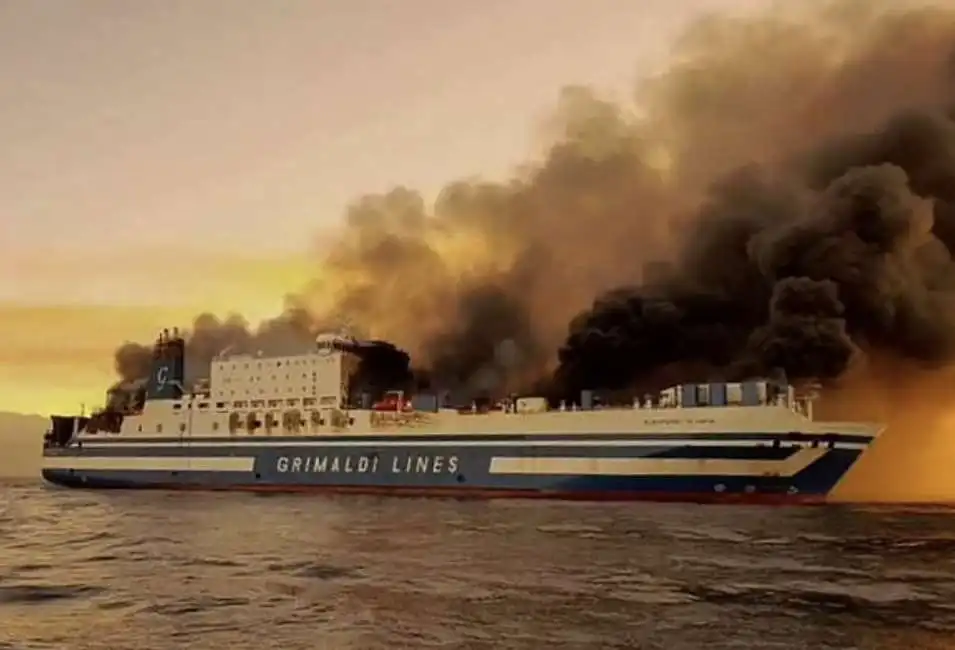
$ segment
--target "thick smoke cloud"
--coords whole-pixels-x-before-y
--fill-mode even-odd
[[[288,311],[254,331],[238,318],[221,321],[204,314],[192,326],[188,348],[193,369],[225,348],[277,352],[301,347],[318,330],[346,324],[359,336],[389,340],[407,350],[436,385],[490,391],[519,390],[543,384],[558,393],[591,388],[646,388],[679,380],[783,373],[791,379],[834,380],[879,355],[925,364],[944,364],[955,352],[955,269],[951,257],[955,238],[955,9],[842,0],[804,4],[747,17],[714,16],[697,22],[675,44],[667,70],[638,84],[633,105],[616,105],[581,87],[564,89],[557,106],[553,147],[505,183],[461,181],[448,186],[429,209],[419,194],[405,188],[359,199],[348,211],[342,231],[326,239],[314,282],[290,296]],[[142,376],[146,348],[129,343],[117,350],[117,369],[124,380]]]

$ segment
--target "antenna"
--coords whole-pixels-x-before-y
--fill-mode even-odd
[[[190,401],[194,400],[194,396],[191,392],[187,391],[183,383],[177,380],[169,380],[167,383],[172,386],[179,390],[182,397],[187,397]]]
[[[226,354],[235,348],[235,344],[230,344],[225,347],[217,353],[214,357],[215,360],[220,360],[225,358]]]

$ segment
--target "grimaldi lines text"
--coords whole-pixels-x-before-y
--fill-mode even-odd
[[[278,473],[341,473],[376,474],[382,468],[380,455],[376,454],[361,455],[330,455],[278,456],[275,468]],[[413,455],[399,456],[395,455],[385,469],[393,474],[457,474],[459,465],[458,456],[430,455]]]

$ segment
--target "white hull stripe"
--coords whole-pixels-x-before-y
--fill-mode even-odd
[[[826,449],[805,448],[783,460],[680,459],[662,458],[553,458],[493,457],[490,467],[490,474],[496,474],[587,476],[761,476],[770,475],[784,477],[793,477],[826,454]]]
[[[183,440],[192,440],[204,444],[227,444],[238,440],[265,441],[275,438],[286,440],[298,438],[313,440],[329,438],[340,440],[384,439],[410,437],[425,440],[433,438],[438,439],[466,440],[472,438],[480,440],[515,439],[520,440],[545,439],[587,439],[591,437],[607,440],[622,439],[647,439],[651,440],[692,439],[699,441],[742,440],[769,440],[794,434],[811,438],[825,439],[831,437],[852,442],[870,442],[879,437],[877,431],[862,432],[842,430],[811,431],[786,429],[782,430],[748,430],[697,432],[686,430],[667,431],[663,430],[643,431],[628,429],[612,431],[601,430],[585,431],[541,430],[506,431],[426,431],[412,428],[394,431],[346,431],[301,433],[297,435],[283,433],[272,435],[265,432],[252,436],[243,432],[212,434],[198,432],[164,435],[92,434],[80,433],[76,439],[91,443],[121,444],[140,443],[161,444],[178,443]]]
[[[244,440],[240,438],[211,442],[191,443],[187,438],[182,441],[168,442],[82,442],[83,449],[101,449],[134,448],[145,450],[151,449],[174,448],[268,447],[276,448],[293,447],[358,447],[362,448],[417,447],[629,447],[742,447],[771,446],[770,440],[696,440],[664,439],[642,440],[627,439],[621,440],[472,440],[444,440],[424,441],[420,440],[402,441],[398,438],[391,441],[342,440],[328,441],[315,440],[295,441]],[[866,449],[871,443],[862,442],[835,442],[836,447],[844,449]],[[809,441],[803,440],[798,442],[781,441],[782,447],[809,446]],[[819,440],[820,447],[825,447],[824,441]]]
[[[158,457],[45,457],[42,465],[43,469],[95,471],[136,471],[193,472],[197,471],[208,472],[250,472],[254,470],[255,459],[251,457],[210,457],[204,458],[174,457]]]

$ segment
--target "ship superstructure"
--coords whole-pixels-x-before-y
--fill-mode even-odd
[[[815,421],[812,416],[813,395],[798,395],[792,387],[765,380],[736,383],[683,384],[619,407],[601,405],[592,391],[583,391],[577,400],[552,406],[543,397],[514,397],[490,404],[451,404],[446,394],[415,392],[397,376],[388,379],[403,385],[395,391],[378,384],[357,386],[354,380],[365,357],[402,354],[391,345],[323,334],[308,353],[290,356],[233,355],[212,360],[208,380],[185,387],[185,341],[176,333],[163,332],[154,345],[152,374],[144,384],[109,396],[108,408],[90,417],[54,415],[44,448],[44,478],[56,484],[87,487],[225,489],[290,491],[321,490],[390,494],[722,501],[817,502],[823,500],[883,429],[879,424]]]

